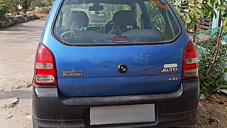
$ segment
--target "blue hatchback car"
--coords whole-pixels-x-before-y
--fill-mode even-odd
[[[37,51],[35,62],[35,70],[33,82],[33,128],[85,128],[118,127],[124,128],[155,127],[168,127],[192,124],[195,120],[198,103],[199,90],[198,69],[198,61],[195,49],[182,23],[173,8],[167,0],[56,0],[48,17]],[[93,21],[93,14],[101,17]]]

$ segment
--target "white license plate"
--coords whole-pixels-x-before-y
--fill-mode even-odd
[[[91,125],[95,125],[112,124],[131,123],[153,122],[155,122],[155,105],[153,104],[144,104],[142,105],[134,105],[116,106],[97,107],[91,107],[90,110],[90,117]]]

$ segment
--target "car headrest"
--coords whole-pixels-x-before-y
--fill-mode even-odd
[[[121,10],[119,11],[118,11],[114,14],[113,19],[113,24],[116,26],[122,27],[123,26],[128,26],[130,25],[135,26],[136,24],[136,20],[134,14],[129,10]]]
[[[76,25],[78,27],[87,27],[89,23],[89,21],[88,17],[86,13],[82,11],[72,11],[71,13],[70,11],[69,18],[69,22],[70,26],[74,21]]]

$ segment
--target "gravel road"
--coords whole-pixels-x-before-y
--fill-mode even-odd
[[[32,123],[31,116],[32,118],[31,105],[31,94],[32,96],[31,88],[31,84],[33,72],[33,67],[34,59],[36,48],[38,44],[45,21],[45,19],[39,19],[41,20],[36,20],[28,22],[11,27],[7,29],[0,30],[0,123],[0,128],[32,128]]]

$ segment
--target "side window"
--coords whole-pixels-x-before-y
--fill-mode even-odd
[[[177,37],[178,33],[179,35],[180,29],[179,24],[176,18],[171,10],[166,3],[165,0],[152,0],[144,3],[147,11],[147,13],[149,16],[149,18],[151,29],[155,29],[154,28],[160,31],[161,32],[160,36],[162,41],[168,41],[172,40]]]
[[[166,24],[162,14],[160,11],[161,10],[157,7],[159,6],[154,5],[152,2],[148,1],[144,3],[147,11],[148,16],[149,14],[150,25],[151,23],[151,28],[155,28],[161,31],[162,31],[166,28],[165,27]]]
[[[109,14],[107,18],[107,22],[111,21],[113,16],[117,11],[124,10],[130,10],[130,7],[128,5],[118,4],[113,4],[115,5],[111,4],[106,4],[104,5],[105,11],[105,12]]]

